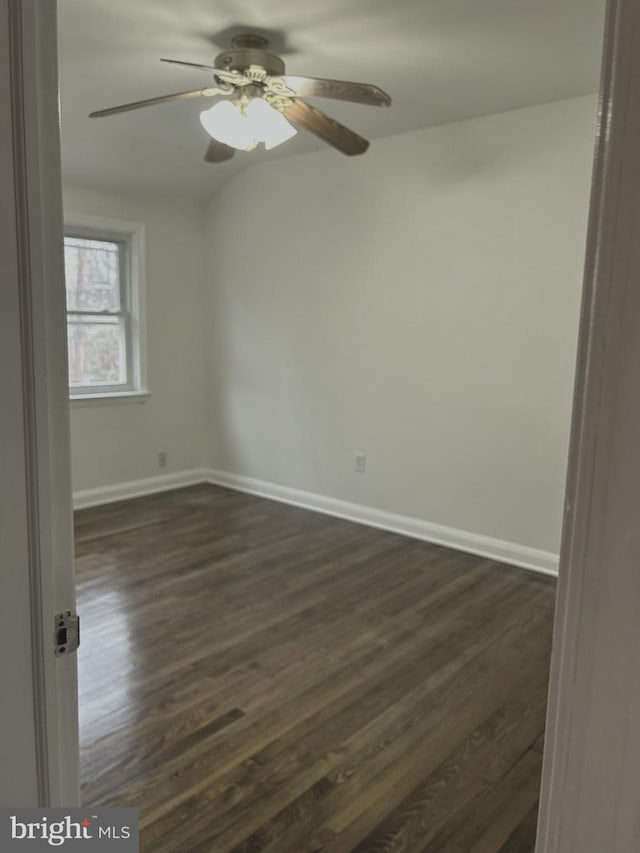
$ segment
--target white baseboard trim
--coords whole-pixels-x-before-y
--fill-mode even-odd
[[[82,509],[161,492],[209,481],[208,470],[204,469],[194,469],[190,470],[167,474],[101,487],[77,491],[73,492],[73,509]]]
[[[108,486],[76,491],[73,495],[73,509],[87,508],[206,482],[330,515],[440,545],[552,576],[558,576],[558,555],[553,553],[482,535],[425,521],[421,519],[397,514],[249,477],[215,469],[202,468],[151,477]]]
[[[295,489],[254,478],[214,469],[209,469],[204,472],[206,480],[210,483],[349,520],[451,548],[548,575],[557,576],[559,559],[557,554],[482,535],[428,522],[417,518],[395,514],[370,507],[356,504],[313,493]]]

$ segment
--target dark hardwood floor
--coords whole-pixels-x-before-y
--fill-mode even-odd
[[[534,844],[555,583],[542,576],[333,518],[211,486],[202,485],[76,513],[77,573],[83,636],[79,655],[83,794],[85,804],[140,807],[142,850],[151,852],[388,853],[431,851],[487,853],[533,851]]]

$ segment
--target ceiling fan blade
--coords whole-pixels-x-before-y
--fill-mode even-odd
[[[175,60],[166,58],[162,58],[160,61],[168,63],[197,68],[213,71],[215,75],[219,80],[241,86],[248,85],[254,82],[251,78],[247,77],[241,72],[228,69],[221,69],[213,66],[190,62]]]
[[[93,118],[106,116],[127,111],[175,100],[196,98],[199,97],[211,97],[219,93],[220,90],[213,88],[200,89],[176,93],[124,104],[90,113],[89,117]]]
[[[319,110],[303,101],[295,100],[291,105],[283,109],[283,115],[290,121],[314,134],[343,153],[350,156],[364,153],[369,146],[369,142]]]
[[[284,75],[267,77],[264,82],[268,91],[292,97],[323,97],[376,106],[388,106],[392,103],[390,96],[374,85],[352,82],[300,76]]]
[[[235,149],[217,140],[212,138],[206,151],[204,159],[208,162],[213,163],[223,162],[232,158],[235,153]]]
[[[162,62],[203,69],[210,70],[216,70],[214,66],[191,62],[177,60],[165,58],[161,58],[160,61]]]

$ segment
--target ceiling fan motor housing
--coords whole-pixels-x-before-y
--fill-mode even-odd
[[[214,66],[220,69],[241,71],[252,77],[252,68],[259,72],[255,79],[269,75],[282,75],[285,71],[285,64],[281,58],[268,52],[264,49],[269,43],[260,36],[248,35],[233,38],[233,48],[218,55],[214,61]]]

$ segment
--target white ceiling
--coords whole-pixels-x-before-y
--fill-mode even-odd
[[[230,44],[215,36],[231,28],[277,31],[272,49],[283,47],[288,73],[374,83],[389,93],[394,101],[389,109],[324,100],[314,104],[369,139],[597,91],[605,0],[300,0],[59,0],[60,72],[64,179],[72,185],[208,198],[237,171],[259,161],[323,149],[325,145],[304,131],[272,152],[238,153],[232,162],[212,165],[202,161],[208,138],[198,120],[198,112],[210,101],[175,102],[101,119],[87,119],[88,112],[125,102],[208,85],[211,79],[206,72],[159,63],[160,56],[207,63]]]

